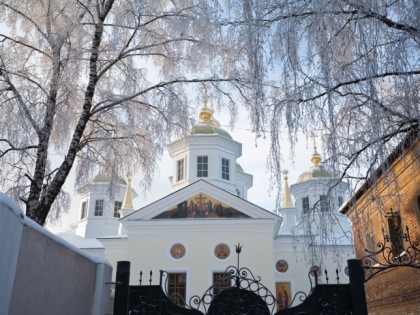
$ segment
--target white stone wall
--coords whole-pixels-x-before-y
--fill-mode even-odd
[[[131,261],[131,284],[138,284],[138,275],[142,269],[144,276],[142,280],[148,282],[148,274],[151,269],[154,274],[154,283],[157,283],[159,278],[158,273],[160,269],[170,272],[187,272],[187,300],[193,295],[201,295],[212,285],[212,272],[223,272],[230,265],[237,266],[237,255],[234,247],[239,243],[243,246],[240,258],[240,266],[249,268],[256,276],[260,276],[263,282],[270,290],[274,290],[273,274],[273,220],[263,219],[230,220],[192,220],[188,222],[176,222],[172,221],[170,225],[163,222],[149,222],[142,224],[137,221],[138,225],[126,226],[130,236],[128,240],[128,251],[127,260]],[[186,255],[180,259],[174,259],[170,254],[171,246],[179,242],[186,247]],[[218,259],[214,253],[215,247],[222,242],[230,247],[230,256],[225,259]]]
[[[110,282],[112,269],[110,263],[99,257],[90,256],[40,226],[25,216],[16,204],[8,197],[0,193],[0,314],[16,315],[27,314],[36,314],[49,315],[62,314],[67,315],[82,314],[103,315],[106,311],[110,293],[110,287],[105,283]]]

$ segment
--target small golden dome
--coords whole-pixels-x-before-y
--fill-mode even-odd
[[[318,166],[320,162],[322,159],[321,155],[316,152],[314,152],[311,157],[311,162],[315,165],[313,166]]]
[[[99,174],[93,178],[92,183],[108,183],[112,181],[111,175],[104,174],[100,173],[102,174]],[[121,177],[118,177],[117,182],[118,184],[127,185],[127,183],[125,179]]]
[[[211,120],[214,111],[212,110],[214,109],[209,108],[205,105],[200,109],[199,118],[202,122],[207,122]]]
[[[311,157],[311,162],[315,165],[313,166],[318,166],[320,162],[322,159],[321,155],[317,152],[317,147],[315,139],[318,136],[313,132],[312,131],[310,136],[313,140],[313,149],[314,151]]]
[[[312,179],[319,178],[332,178],[331,174],[327,171],[323,169],[323,167],[319,165],[322,160],[322,156],[317,152],[317,147],[315,139],[317,136],[313,131],[310,136],[312,138],[313,142],[313,153],[310,160],[313,164],[310,170],[302,173],[298,178],[297,181],[298,183]]]
[[[206,103],[200,110],[199,116],[200,122],[196,123],[191,130],[191,134],[216,134],[227,138],[232,139],[228,132],[221,128],[219,122],[215,119],[213,117],[214,110],[206,106]]]

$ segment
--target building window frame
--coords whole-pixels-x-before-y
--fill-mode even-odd
[[[187,273],[185,272],[168,272],[167,277],[168,277],[167,282],[167,289],[168,297],[176,304],[181,306],[185,306],[186,299],[187,279]]]
[[[102,199],[99,199],[95,200],[95,205],[94,216],[103,216],[104,204],[104,200]]]
[[[83,201],[81,204],[81,220],[86,219],[87,217],[87,201]]]
[[[119,218],[121,217],[120,212],[120,211],[122,207],[122,202],[120,201],[114,201],[114,210],[113,215],[115,218]]]
[[[208,177],[208,156],[206,155],[201,155],[197,156],[197,177]]]
[[[391,244],[391,251],[394,257],[396,257],[400,255],[403,251],[404,246],[403,248],[402,226],[401,217],[398,212],[393,212],[391,208],[391,212],[386,215],[388,226],[388,230],[389,240]]]
[[[185,160],[183,159],[179,159],[181,160],[177,160],[176,165],[177,165],[177,169],[176,176],[177,182],[184,180],[185,170]]]
[[[329,208],[329,200],[328,195],[320,195],[319,198],[319,204],[320,204],[319,208],[321,212],[328,212]]]
[[[371,232],[366,234],[366,247],[369,252],[373,253],[377,251],[377,243],[376,236],[375,232]],[[371,256],[375,259],[377,258],[377,255],[373,255],[375,256]]]
[[[303,213],[308,213],[309,211],[310,206],[309,201],[309,196],[304,196],[306,197],[302,197],[302,209]]]
[[[213,295],[216,295],[220,293],[224,290],[232,287],[232,276],[229,272],[218,271],[214,272],[213,272],[212,276],[213,284],[212,282],[213,291]]]
[[[230,180],[230,160],[226,158],[222,158],[221,161],[221,175],[222,179],[226,180]]]
[[[343,196],[338,196],[337,198],[338,204],[338,208],[342,207],[340,206],[343,205],[344,201],[344,200]]]

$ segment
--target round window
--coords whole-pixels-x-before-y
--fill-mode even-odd
[[[226,259],[230,254],[230,249],[228,245],[223,243],[216,245],[214,252],[215,256],[220,259]]]
[[[179,243],[175,244],[171,247],[170,252],[171,256],[176,259],[179,259],[185,256],[186,251],[184,245],[183,245]]]
[[[276,270],[281,273],[285,273],[288,269],[288,263],[284,260],[278,260],[276,264]]]

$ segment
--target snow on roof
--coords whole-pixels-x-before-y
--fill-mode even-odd
[[[116,234],[118,235],[113,235],[101,236],[96,239],[126,239],[129,237],[125,234]]]
[[[95,238],[84,238],[78,235],[68,232],[62,232],[57,234],[60,237],[71,244],[81,249],[104,249],[104,247],[102,243]]]

